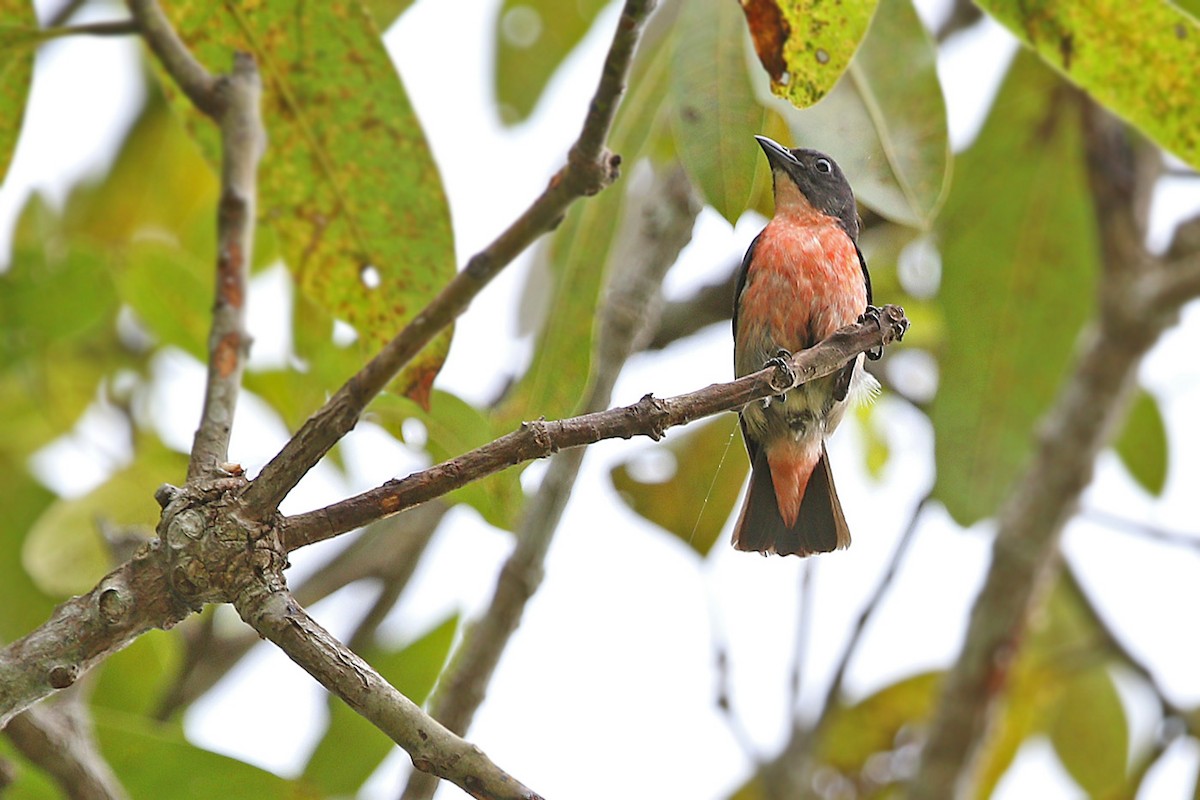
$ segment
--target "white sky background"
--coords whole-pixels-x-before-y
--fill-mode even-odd
[[[552,550],[544,585],[531,603],[469,736],[506,769],[548,797],[721,798],[745,778],[751,764],[715,707],[714,630],[729,644],[735,712],[763,757],[777,749],[787,726],[788,674],[795,645],[801,560],[744,555],[720,545],[707,563],[629,511],[610,489],[609,466],[648,446],[635,440],[592,447]],[[418,1],[386,37],[438,161],[452,206],[459,265],[498,234],[540,191],[578,132],[615,20],[610,10],[552,83],[531,121],[511,130],[499,126],[491,94],[491,31],[497,0]],[[816,588],[803,693],[804,709],[813,714],[856,615],[885,567],[912,506],[933,481],[932,432],[926,418],[893,398],[881,410],[893,457],[878,484],[864,474],[855,425],[846,423],[830,445],[841,494],[856,540],[850,551],[814,560]],[[140,102],[134,41],[74,38],[41,49],[26,127],[10,174],[0,193],[0,252],[6,253],[14,215],[33,186],[59,201],[74,180],[103,170]],[[928,512],[902,570],[850,669],[846,689],[856,698],[913,672],[944,666],[955,656],[987,560],[990,526],[961,531],[936,507]],[[1179,619],[1200,604],[1196,555],[1076,521],[1067,530],[1064,549],[1123,640],[1152,667],[1177,704],[1200,703],[1200,650]],[[323,692],[298,668],[264,644],[187,717],[189,734],[199,743],[289,775],[300,769],[318,731],[311,719],[324,713]],[[1200,361],[1194,356],[1200,313],[1195,304],[1145,363],[1142,383],[1160,399],[1175,450],[1163,499],[1147,497],[1112,455],[1103,457],[1085,503],[1179,530],[1194,529],[1195,467],[1177,455],[1199,439]],[[419,634],[449,612],[482,608],[511,539],[487,527],[470,509],[451,513],[386,631],[402,640]],[[528,356],[529,343],[517,339],[516,304],[528,260],[521,259],[484,291],[460,322],[440,386],[473,400],[487,401]],[[944,48],[940,67],[956,150],[974,135],[1015,45],[1006,33],[987,23]],[[721,325],[659,353],[635,356],[617,385],[614,404],[632,402],[648,391],[665,396],[731,378],[729,331]],[[421,462],[365,424],[348,439],[354,470],[346,482],[322,468],[309,477],[284,511],[309,509],[403,473]],[[729,268],[764,222],[749,214],[734,228],[706,211],[685,256],[668,277],[668,293],[679,297]],[[38,471],[62,491],[82,493],[115,466],[110,453],[119,443],[98,410],[79,434],[41,454]],[[202,368],[187,357],[160,358],[161,388],[151,400],[166,441],[186,450],[198,416]],[[1044,742],[1027,746],[997,796],[1004,798],[1081,796]],[[247,397],[241,405],[231,453],[253,473],[281,446],[287,432],[260,404]],[[257,360],[279,357],[278,275],[257,278],[250,302]],[[1185,798],[1200,752],[1190,744],[1176,745],[1147,781],[1141,798]],[[1163,242],[1173,220],[1200,206],[1199,183],[1176,180],[1160,194],[1152,241]],[[342,635],[373,595],[350,588],[313,609],[318,618]],[[370,782],[369,797],[394,797],[409,760],[397,751]],[[1152,735],[1148,701],[1121,682],[1139,746]],[[292,580],[310,570],[329,545],[296,554]],[[939,18],[941,0],[917,0],[927,22]],[[87,19],[124,13],[103,6]],[[77,470],[67,479],[56,477],[68,461]],[[59,3],[38,2],[43,17]],[[462,796],[450,786],[439,797]]]

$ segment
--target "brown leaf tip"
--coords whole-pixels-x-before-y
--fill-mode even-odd
[[[784,17],[777,2],[773,0],[739,0],[749,28],[758,58],[774,83],[787,83],[787,68],[784,56],[784,46],[791,34],[790,26]]]

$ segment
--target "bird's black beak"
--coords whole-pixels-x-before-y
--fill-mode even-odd
[[[763,150],[773,170],[779,169],[790,172],[799,166],[799,163],[789,150],[782,145],[767,137],[755,135],[755,138]]]

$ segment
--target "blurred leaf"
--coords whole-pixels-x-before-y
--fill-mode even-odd
[[[982,0],[978,5],[997,19],[1055,69],[1194,168],[1200,168],[1200,137],[1197,133],[1195,99],[1200,93],[1200,75],[1194,66],[1200,62],[1200,21],[1164,0],[1131,3],[1126,0],[1039,0],[1017,3],[1006,0]]]
[[[877,480],[881,478],[890,458],[890,445],[883,427],[875,413],[878,407],[877,403],[865,403],[858,406],[855,411],[864,442],[864,453],[865,465],[870,476]]]
[[[797,144],[831,153],[849,176],[859,201],[896,223],[928,230],[939,210],[949,188],[951,157],[944,100],[937,74],[936,48],[909,0],[881,0],[860,50],[845,74],[824,99],[812,107],[786,114]]]
[[[37,43],[36,31],[38,24],[33,5],[27,0],[0,0],[0,120],[4,121],[0,126],[0,184],[6,175],[21,129],[32,79],[35,47]]]
[[[1169,446],[1165,426],[1157,401],[1145,391],[1138,391],[1125,421],[1123,430],[1115,442],[1116,451],[1136,481],[1149,492],[1157,496],[1161,495],[1165,485],[1169,458],[1168,453]]]
[[[172,632],[152,630],[140,636],[127,647],[107,657],[96,673],[91,693],[92,706],[148,716],[153,715],[158,707],[163,695],[177,680],[183,657],[182,650],[183,640]]]
[[[629,460],[613,468],[610,473],[614,487],[623,500],[637,513],[676,536],[702,556],[707,555],[732,513],[749,465],[737,431],[737,416],[727,414],[693,426],[681,435],[673,436],[663,445],[654,445],[634,457],[633,461],[650,457],[662,458],[673,465],[674,471],[667,480],[655,482],[637,480]]]
[[[1200,20],[1200,0],[1172,0],[1172,4],[1182,11],[1188,14],[1194,18]]]
[[[265,81],[263,110],[270,143],[259,172],[259,217],[274,227],[285,258],[304,291],[357,330],[363,352],[373,352],[412,319],[456,272],[448,206],[432,156],[403,87],[369,15],[357,2],[243,5],[193,0],[172,4],[167,8],[184,39],[203,63],[224,70],[234,50],[253,52]],[[392,386],[420,397],[444,360],[449,344],[448,331],[432,341]],[[163,88],[185,112],[210,161],[218,161],[217,127],[196,114],[168,80]]]
[[[412,4],[415,0],[363,0],[363,4],[373,19],[380,33],[386,32]]]
[[[415,402],[389,394],[380,396],[369,408],[367,419],[377,422],[399,439],[403,439],[402,424],[407,419],[417,419],[425,428],[427,436],[426,449],[435,463],[447,460],[490,442],[507,431],[496,430],[488,416],[457,396],[436,390],[429,411],[422,410]],[[477,510],[490,524],[509,531],[513,528],[524,501],[518,470],[510,468],[473,482],[447,495],[447,500],[466,503]]]
[[[505,124],[514,124],[527,118],[560,65],[590,29],[600,11],[609,4],[609,0],[504,0],[496,19],[494,34],[495,67],[493,71],[496,95],[501,119]]]
[[[819,759],[847,775],[860,772],[872,755],[893,750],[897,746],[896,737],[903,727],[921,723],[931,714],[942,676],[942,672],[928,672],[907,677],[883,688],[854,704],[836,708],[829,719],[819,744]]]
[[[977,142],[958,158],[956,179],[939,220],[944,269],[939,297],[949,332],[939,357],[939,388],[929,412],[936,436],[937,481],[933,492],[960,525],[968,525],[994,512],[1030,450],[1033,429],[1054,396],[1069,365],[1078,334],[1091,310],[1098,253],[1094,217],[1084,171],[1079,115],[1082,99],[1028,53],[1017,56]]]
[[[1023,653],[1010,668],[1007,685],[995,713],[992,728],[979,754],[973,796],[979,798],[991,797],[1000,780],[1010,767],[1022,745],[1031,735],[1043,729],[1048,709],[1052,707],[1060,686],[1052,673],[1035,664]]]
[[[99,530],[101,524],[144,527],[150,535],[161,513],[153,497],[155,489],[165,481],[180,479],[186,472],[186,456],[170,451],[156,441],[142,440],[133,464],[116,473],[98,487],[82,497],[58,500],[45,510],[29,530],[21,555],[23,565],[40,589],[50,595],[64,595],[80,593],[89,589],[112,568],[110,552]]]
[[[23,567],[20,555],[27,531],[34,522],[54,500],[54,495],[34,480],[23,465],[24,458],[13,459],[0,448],[0,474],[5,478],[0,483],[0,507],[5,510],[0,516],[0,642],[12,641],[28,633],[47,618],[53,607],[51,599],[40,591]]]
[[[307,762],[303,776],[307,783],[318,788],[325,795],[352,796],[372,774],[394,746],[393,742],[373,725],[339,700],[331,699],[329,725]],[[404,695],[419,705],[425,701],[445,663],[458,626],[458,617],[454,614],[423,636],[398,650],[389,651],[376,647],[367,649],[361,655]]]
[[[250,764],[200,748],[189,743],[177,726],[107,709],[94,709],[95,732],[104,757],[132,798],[170,798],[174,800],[206,800],[217,797],[227,800],[302,800],[320,796],[299,782],[287,780]]]
[[[1050,712],[1049,737],[1061,762],[1072,777],[1092,798],[1112,797],[1125,785],[1129,743],[1129,733],[1124,708],[1108,670],[1102,666],[1094,666],[1071,676]]]
[[[210,277],[211,263],[198,259],[189,251],[168,243],[152,240],[142,240],[128,248],[125,266],[118,278],[122,298],[136,312],[138,321],[161,343],[177,346],[203,363],[207,358],[207,340],[212,321],[213,290]]]
[[[867,29],[877,0],[843,0],[834,4],[821,0],[740,0],[759,59],[770,78],[772,91],[801,109],[817,102],[831,89],[848,66]]]
[[[766,111],[757,100],[747,71],[742,18],[733,2],[687,2],[680,13],[671,74],[672,122],[681,162],[709,204],[733,225],[747,207],[757,169],[768,170],[767,163],[748,135],[762,131]],[[734,132],[745,132],[745,136],[730,135]]]

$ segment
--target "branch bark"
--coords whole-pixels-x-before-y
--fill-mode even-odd
[[[322,509],[286,517],[279,525],[287,552],[344,533],[445,494],[482,477],[525,461],[549,456],[560,450],[591,444],[606,439],[645,435],[657,440],[669,428],[742,406],[829,374],[860,353],[901,339],[909,324],[900,306],[883,306],[879,322],[869,321],[844,328],[814,347],[795,354],[787,366],[772,366],[725,384],[717,384],[682,395],[661,399],[646,395],[635,404],[563,420],[526,422],[517,430],[479,448],[425,470],[392,481]]]
[[[245,497],[248,505],[262,520],[274,514],[280,502],[337,441],[353,428],[366,406],[413,357],[435,336],[463,312],[478,293],[529,244],[558,223],[574,200],[597,193],[616,180],[620,158],[604,148],[625,84],[631,61],[644,24],[656,4],[655,0],[626,0],[602,73],[579,136],[569,151],[566,164],[551,180],[546,189],[522,215],[488,247],[471,258],[462,272],[358,373],[351,377],[323,407],[313,414],[248,487]]]

